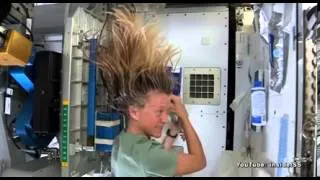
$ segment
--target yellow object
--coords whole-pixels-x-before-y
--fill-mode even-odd
[[[68,162],[61,162],[61,166],[64,167],[68,167]]]
[[[69,100],[63,100],[63,105],[68,105],[69,104]]]
[[[247,10],[249,11],[245,11],[243,14],[243,31],[246,32],[254,32],[253,26],[254,16],[254,11],[252,10]]]
[[[9,30],[6,37],[3,47],[0,47],[0,66],[23,66],[28,63],[32,50],[32,42],[28,39],[18,32],[14,30]]]

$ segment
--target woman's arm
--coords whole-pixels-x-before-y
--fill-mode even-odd
[[[166,150],[170,150],[172,148],[173,144],[175,141],[178,135],[178,127],[174,124],[171,122],[169,123],[169,127],[165,138],[163,142],[164,149]]]

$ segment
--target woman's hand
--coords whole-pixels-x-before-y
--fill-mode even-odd
[[[171,119],[171,120],[168,124],[168,129],[170,129],[170,134],[173,135],[178,134],[180,130],[180,128],[179,123],[175,120]]]
[[[171,111],[176,113],[179,118],[179,119],[183,120],[187,120],[188,118],[188,114],[184,105],[182,102],[181,98],[179,96],[171,95],[170,98],[171,105],[170,109]]]

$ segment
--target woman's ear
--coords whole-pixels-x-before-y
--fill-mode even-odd
[[[138,107],[134,106],[129,106],[128,111],[129,117],[134,120],[139,120],[140,118],[140,111]]]

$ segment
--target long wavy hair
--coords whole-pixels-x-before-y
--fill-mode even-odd
[[[105,83],[107,103],[113,109],[127,114],[128,107],[132,105],[143,107],[145,103],[146,96],[152,89],[162,93],[170,94],[174,83],[168,70],[168,67],[173,57],[180,52],[167,42],[161,35],[157,26],[157,21],[144,23],[143,19],[137,16],[131,8],[124,7],[113,9],[113,12],[109,12],[112,18],[111,22],[106,22],[101,33],[106,35],[107,39],[101,39],[97,51],[97,63]],[[108,17],[106,21],[110,20]]]

